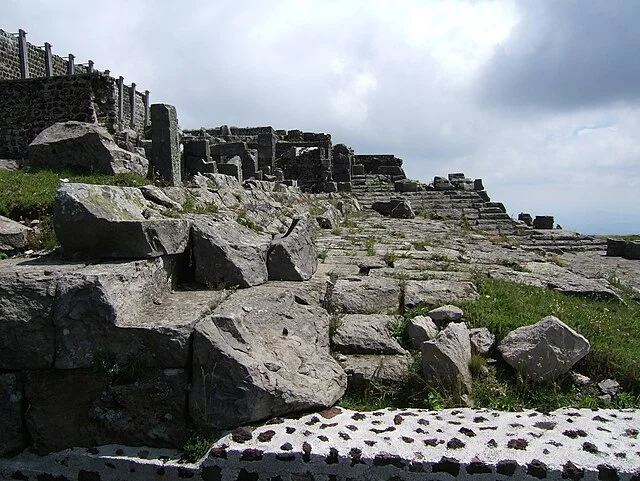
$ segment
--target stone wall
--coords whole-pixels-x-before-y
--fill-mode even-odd
[[[115,79],[101,74],[84,74],[80,75],[5,81],[0,82],[0,158],[21,159],[26,157],[28,144],[44,129],[57,122],[72,120],[87,122],[96,122],[105,127],[109,132],[114,133],[117,127],[117,92]]]

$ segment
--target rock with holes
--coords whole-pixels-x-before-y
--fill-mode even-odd
[[[394,279],[378,277],[351,277],[337,280],[332,290],[330,302],[331,308],[339,312],[353,314],[389,313],[398,311],[401,290],[399,282]]]
[[[209,288],[217,288],[235,286],[246,287],[260,285],[268,280],[267,265],[268,244],[266,239],[258,235],[252,230],[234,221],[218,221],[209,217],[200,216],[192,219],[192,231],[193,253],[196,280]]]
[[[547,316],[537,323],[529,326],[521,327],[509,333],[497,347],[506,362],[519,371],[526,377],[538,381],[552,381],[570,370],[573,365],[588,354],[590,347],[589,341],[554,316]]]
[[[468,365],[471,358],[471,347],[469,337],[469,331],[464,323],[450,323],[434,340],[425,342],[421,345],[423,373],[427,382],[449,389],[461,394],[470,393],[472,389],[472,376]]]
[[[31,229],[6,217],[0,216],[0,251],[10,251],[19,249],[23,249],[27,246],[28,236],[31,231]]]
[[[344,394],[346,387],[346,374],[329,353],[329,320],[326,311],[320,307],[302,303],[293,289],[265,285],[235,292],[212,313],[197,324],[193,342],[193,383],[189,398],[190,414],[199,426],[217,429],[226,429],[285,414],[331,406]]]
[[[305,216],[293,220],[286,234],[281,238],[274,240],[269,249],[267,262],[268,276],[269,280],[305,281],[311,278],[317,268],[317,253],[314,241],[314,233],[315,223],[311,217]]]
[[[42,131],[31,143],[28,148],[28,157],[23,165],[53,168],[81,168],[89,171],[107,174],[134,173],[143,176],[147,175],[149,164],[148,160],[142,156],[120,148],[106,129],[96,124],[73,121],[56,123]]]
[[[85,256],[101,258],[145,258],[182,253],[186,250],[189,240],[189,228],[186,220],[164,216],[163,211],[166,207],[146,199],[138,188],[101,185],[62,183],[57,191],[54,208],[54,226],[58,240],[66,253],[77,253]]]
[[[391,327],[397,321],[394,316],[379,314],[368,315],[356,314],[348,314],[338,318],[337,327],[332,337],[332,347],[334,351],[349,354],[407,354],[391,333]]]
[[[474,328],[470,330],[470,339],[472,351],[473,354],[482,355],[488,355],[493,348],[496,340],[495,336],[486,327],[482,328]]]
[[[416,316],[408,321],[407,326],[408,335],[412,346],[416,349],[420,349],[423,342],[435,339],[438,333],[437,327],[431,318],[427,316]]]

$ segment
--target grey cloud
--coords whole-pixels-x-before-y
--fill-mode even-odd
[[[527,107],[557,110],[563,110],[611,104],[618,101],[640,101],[640,63],[636,60],[640,43],[640,2],[629,0],[586,1],[582,0],[520,0],[521,19],[504,44],[496,49],[494,57],[484,67],[479,80],[480,95],[485,104],[496,104],[508,107]]]

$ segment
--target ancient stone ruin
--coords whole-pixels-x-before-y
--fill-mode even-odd
[[[331,134],[227,125],[181,130],[175,106],[149,103],[149,96],[89,64],[85,67],[28,44],[23,30],[16,37],[0,30],[0,156],[2,169],[75,167],[108,174],[131,172],[149,177],[149,184],[141,187],[85,184],[62,178],[54,200],[52,220],[59,246],[54,252],[32,252],[27,244],[38,224],[0,218],[0,265],[0,478],[27,480],[195,479],[212,480],[596,479],[638,481],[640,412],[633,410],[562,409],[551,412],[506,412],[474,408],[473,356],[502,363],[529,382],[552,382],[569,373],[613,399],[618,391],[614,379],[582,379],[573,369],[590,351],[590,341],[552,314],[508,333],[499,340],[485,327],[473,329],[462,305],[479,299],[477,276],[556,290],[567,294],[618,300],[618,290],[592,267],[616,274],[623,264],[630,284],[640,288],[636,242],[606,240],[553,229],[554,217],[522,215],[513,220],[502,203],[491,201],[482,181],[458,172],[424,183],[406,177],[402,160],[394,155],[362,155],[345,144],[333,144]],[[367,412],[335,406],[344,397],[395,392],[413,375],[430,387],[453,393],[460,408],[436,410],[383,408]],[[183,452],[196,433],[208,440],[197,460]],[[417,306],[428,309],[406,323],[406,340],[397,334],[406,313]],[[570,269],[558,258],[573,260]]]

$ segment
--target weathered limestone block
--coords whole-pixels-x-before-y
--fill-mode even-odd
[[[54,225],[58,239],[66,253],[78,253],[88,256],[102,258],[108,257],[123,258],[146,258],[181,253],[186,250],[189,239],[188,222],[183,219],[165,217],[151,208],[160,209],[160,205],[146,200],[139,189],[135,188],[83,184],[61,183],[56,196],[54,210]]]
[[[340,318],[336,330],[331,339],[333,350],[347,354],[406,354],[406,352],[391,334],[390,327],[396,320],[395,316],[380,314],[367,315],[357,314],[347,314]]]
[[[470,339],[472,351],[473,354],[484,355],[489,355],[494,346],[496,341],[495,335],[490,332],[485,326],[481,328],[474,328],[470,330]]]
[[[364,277],[352,277],[337,280],[331,294],[331,308],[343,313],[354,314],[365,314],[397,312],[399,306],[400,286],[397,280],[388,278]]]
[[[431,318],[427,316],[416,316],[408,321],[407,328],[410,342],[415,349],[419,349],[423,342],[435,339],[438,333],[437,327]]]
[[[518,216],[518,220],[523,222],[528,226],[532,226],[533,224],[533,219],[531,215],[532,214],[521,212]]]
[[[589,341],[554,316],[547,316],[537,323],[529,326],[521,327],[509,333],[498,346],[499,351],[506,362],[527,377],[537,381],[553,381],[559,376],[569,371],[573,365],[588,354],[590,347]]]
[[[372,209],[383,215],[392,217],[393,218],[397,218],[410,219],[415,218],[415,214],[412,209],[410,202],[402,198],[393,198],[388,201],[377,201],[372,204]]]
[[[429,306],[461,301],[472,301],[477,299],[479,295],[474,284],[469,282],[438,280],[428,280],[424,281],[407,281],[405,285],[404,298],[404,302],[405,308],[410,309],[419,305]]]
[[[446,324],[450,322],[454,322],[459,320],[463,317],[464,313],[459,307],[452,305],[444,305],[429,311],[429,315],[434,322],[441,324]]]
[[[147,175],[149,164],[146,158],[118,147],[113,138],[106,129],[96,124],[73,121],[56,123],[44,130],[29,144],[28,159],[24,164],[30,166],[40,166],[50,168],[81,168],[89,171],[110,174],[125,173],[129,172],[144,176]]]
[[[29,408],[26,415],[26,422],[35,450],[41,453],[60,450],[74,446],[92,447],[103,444],[121,444],[135,446],[180,447],[186,432],[186,390],[188,378],[185,369],[137,369],[132,365],[106,365],[90,369],[27,371],[25,382],[25,395]]]
[[[28,236],[31,231],[31,229],[6,217],[0,216],[0,251],[10,251],[18,249],[23,249],[27,246]]]
[[[254,231],[233,221],[217,221],[205,217],[193,220],[192,230],[193,252],[196,280],[209,287],[223,287],[237,286],[244,287],[255,286],[266,282],[268,278],[267,261],[268,244],[266,239],[257,235]]]
[[[19,373],[0,373],[0,412],[2,412],[2,416],[0,416],[0,456],[20,451],[26,447],[26,433],[23,426],[22,417],[22,381]]]
[[[317,223],[320,228],[325,229],[331,229],[339,225],[339,224],[342,219],[342,214],[340,210],[336,207],[330,204],[325,211],[321,214],[315,217]]]
[[[154,310],[149,306],[156,306],[156,312],[162,312],[162,301],[170,292],[178,258],[157,258],[148,260],[95,264],[79,269],[60,278],[57,283],[53,323],[55,327],[55,367],[59,369],[71,369],[91,367],[97,357],[108,354],[121,364],[134,359],[142,366],[170,368],[183,367],[188,364],[190,335],[199,315],[206,307],[196,301],[182,307],[180,315],[154,315]]]
[[[298,303],[294,290],[284,290],[280,287],[260,286],[235,292],[212,313],[197,324],[193,344],[193,386],[189,397],[190,413],[198,425],[214,428],[230,428],[284,414],[330,406],[342,396],[346,388],[346,374],[329,353],[329,320],[326,312],[320,307]]]
[[[0,369],[13,370],[50,368],[53,364],[55,344],[55,331],[52,319],[57,280],[64,272],[77,267],[73,264],[63,265],[52,265],[45,261],[37,260],[11,259],[0,262]]]
[[[314,240],[314,234],[315,223],[311,217],[305,216],[293,220],[287,232],[282,238],[274,240],[270,245],[267,261],[268,274],[269,280],[279,280],[302,281],[310,279],[317,269],[317,253]]]
[[[375,355],[369,354],[367,355],[348,355],[343,363],[344,369],[347,374],[347,383],[348,381],[347,393],[354,395],[363,395],[367,390],[374,389],[379,389],[385,392],[398,388],[409,374],[409,367],[412,361],[411,355],[407,354]]]
[[[154,104],[150,106],[151,124],[152,152],[152,160],[150,168],[154,176],[159,177],[172,186],[180,185],[182,180],[179,129],[176,110],[174,106],[163,104]]]
[[[472,389],[472,376],[468,365],[471,357],[471,347],[469,337],[469,331],[464,323],[451,323],[439,333],[435,340],[425,342],[421,345],[423,373],[427,381],[461,393],[470,393]]]

